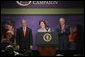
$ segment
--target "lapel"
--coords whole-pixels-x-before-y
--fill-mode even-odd
[[[23,27],[21,27],[21,35],[24,37]]]
[[[59,29],[61,30],[61,25],[59,25]]]
[[[66,29],[66,25],[64,23],[64,29]],[[61,29],[61,25],[59,25],[60,31]]]
[[[66,29],[66,25],[64,23],[64,31]]]
[[[28,33],[27,34],[28,30],[26,26],[26,28],[25,37],[26,37]]]

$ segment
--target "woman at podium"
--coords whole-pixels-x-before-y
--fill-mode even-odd
[[[38,32],[51,32],[51,29],[48,27],[46,27],[46,22],[43,18],[43,20],[41,20],[40,19],[39,24],[41,28],[39,30],[38,28]]]
[[[46,46],[38,46],[38,50],[40,54],[40,56],[55,56],[56,52],[56,47]],[[39,31],[37,32],[51,32],[51,29],[48,27],[46,27],[46,21],[45,20],[41,20],[40,19],[39,24],[41,28],[37,30]]]

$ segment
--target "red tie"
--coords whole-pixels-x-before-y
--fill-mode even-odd
[[[24,38],[25,36],[25,27],[23,31],[24,33]]]
[[[62,26],[62,32],[64,29],[63,24]]]

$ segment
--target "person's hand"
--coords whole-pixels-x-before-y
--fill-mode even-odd
[[[62,31],[60,32],[63,33],[66,31],[64,30]]]
[[[32,45],[30,45],[30,49],[32,50]]]

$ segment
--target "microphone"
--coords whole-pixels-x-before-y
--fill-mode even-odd
[[[46,27],[47,33],[49,28],[47,25]]]

